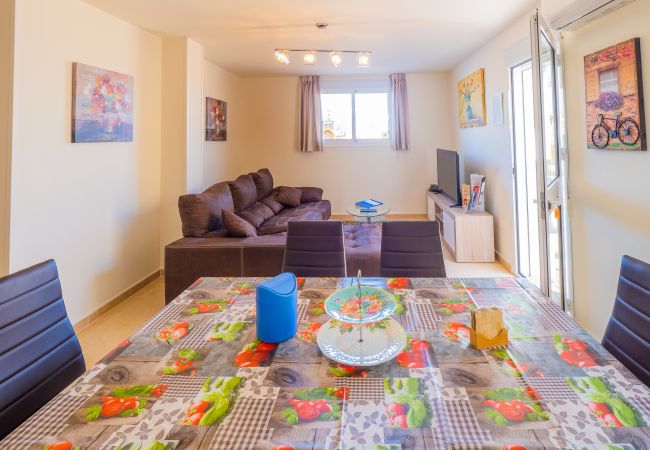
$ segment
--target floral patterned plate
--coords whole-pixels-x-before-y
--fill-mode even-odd
[[[344,323],[331,319],[320,327],[317,340],[321,352],[327,357],[339,363],[356,366],[372,366],[384,363],[394,358],[402,351],[406,344],[406,332],[398,322],[389,317],[378,322],[361,324],[354,324]],[[363,339],[359,340],[361,326]]]
[[[396,302],[393,295],[382,289],[370,286],[361,286],[361,302],[358,296],[359,288],[355,286],[351,286],[337,291],[330,295],[325,302],[325,310],[328,315],[338,321],[352,323],[366,323],[379,321],[387,317],[393,313],[396,307]]]

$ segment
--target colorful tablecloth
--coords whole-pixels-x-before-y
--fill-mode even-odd
[[[255,340],[255,287],[262,279],[202,278],[133,335],[1,443],[0,449],[42,449],[62,440],[78,449],[253,449],[322,448],[333,449],[554,448],[647,448],[650,444],[650,391],[560,309],[517,279],[365,279],[365,283],[386,287],[399,301],[394,316],[408,332],[408,347],[394,360],[380,366],[364,368],[339,365],[322,356],[315,341],[319,327],[327,321],[322,302],[337,288],[352,284],[353,279],[299,279],[299,333],[291,340],[276,346]],[[468,343],[470,309],[495,305],[502,309],[511,336],[508,348],[475,351]]]

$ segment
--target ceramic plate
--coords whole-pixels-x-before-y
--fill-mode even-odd
[[[377,322],[391,315],[397,306],[393,295],[382,289],[370,286],[361,286],[361,302],[359,302],[358,295],[358,287],[352,286],[337,291],[330,295],[325,302],[325,309],[328,315],[337,320],[350,323],[358,323]]]
[[[359,324],[344,323],[331,319],[320,327],[317,340],[321,352],[327,357],[337,362],[354,366],[372,366],[384,363],[394,358],[402,351],[406,344],[406,334],[400,323],[390,318],[375,323]],[[359,327],[363,327],[363,341],[359,341]]]

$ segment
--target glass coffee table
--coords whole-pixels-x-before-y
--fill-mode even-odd
[[[346,211],[353,216],[355,221],[369,223],[380,222],[384,220],[384,216],[391,211],[390,206],[383,204],[373,208],[376,211],[370,212],[362,212],[360,208],[355,205],[349,206]]]

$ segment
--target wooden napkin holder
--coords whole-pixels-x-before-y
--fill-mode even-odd
[[[485,349],[489,348],[507,346],[509,340],[508,335],[508,331],[504,324],[502,311],[494,306],[490,308],[482,308],[471,311],[470,345],[478,349]]]

